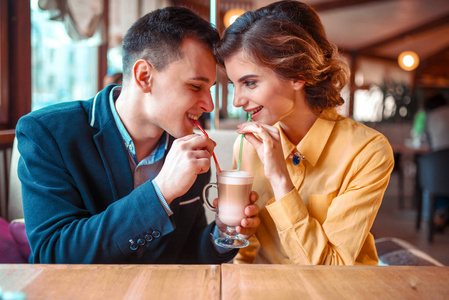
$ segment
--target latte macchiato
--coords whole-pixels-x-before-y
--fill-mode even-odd
[[[218,217],[223,223],[229,226],[238,226],[245,217],[244,210],[249,203],[249,197],[251,190],[253,178],[247,172],[237,171],[223,171],[218,176]]]
[[[205,186],[203,190],[203,199],[207,207],[213,211],[217,212],[217,217],[226,227],[223,237],[215,239],[215,243],[221,247],[234,248],[240,248],[245,247],[250,243],[245,239],[240,237],[236,231],[235,227],[241,224],[241,222],[246,216],[244,212],[246,206],[250,204],[250,195],[253,181],[253,177],[247,172],[235,170],[224,170],[217,174],[217,183],[210,183]],[[212,206],[207,198],[207,190],[212,187],[218,188],[218,207]],[[218,230],[222,231],[221,227],[220,225]],[[217,220],[217,226],[219,223]]]

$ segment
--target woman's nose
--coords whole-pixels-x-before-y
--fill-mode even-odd
[[[234,105],[236,107],[240,107],[244,105],[247,102],[237,90],[234,90],[233,106]]]

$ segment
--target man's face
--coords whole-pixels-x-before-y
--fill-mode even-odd
[[[210,92],[210,88],[215,84],[216,78],[216,63],[212,52],[204,45],[200,42],[192,39],[185,39],[181,45],[181,49],[183,56],[180,60],[172,62],[164,71],[153,71],[151,90],[152,98],[149,102],[146,108],[151,116],[149,121],[152,125],[160,128],[166,131],[171,135],[177,138],[193,133],[193,129],[195,125],[193,121],[197,119],[205,112],[211,112],[214,107]]]

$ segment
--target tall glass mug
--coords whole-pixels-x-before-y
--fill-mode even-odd
[[[223,237],[218,238],[214,241],[219,246],[227,248],[242,248],[248,246],[249,242],[245,239],[240,237],[236,231],[235,227],[239,225],[246,216],[244,212],[245,207],[250,203],[249,199],[254,178],[247,172],[235,170],[224,170],[217,174],[217,183],[210,183],[205,186],[203,190],[203,199],[207,207],[211,210],[217,213],[218,219],[227,227]],[[216,207],[209,202],[207,192],[212,187],[218,188],[218,206]]]

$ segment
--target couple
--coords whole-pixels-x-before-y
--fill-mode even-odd
[[[335,112],[335,107],[343,103],[339,94],[348,78],[347,67],[326,37],[320,19],[308,5],[295,1],[280,1],[242,16],[225,31],[222,41],[211,25],[186,8],[169,7],[152,12],[139,19],[128,31],[123,40],[123,86],[107,86],[91,100],[66,103],[41,109],[21,118],[16,129],[20,158],[18,170],[22,184],[25,225],[32,252],[30,263],[171,263],[218,264],[233,260],[243,262],[313,264],[378,264],[373,236],[370,231],[393,167],[393,156],[387,140],[380,134]],[[224,67],[235,88],[234,104],[253,114],[253,121],[239,125],[238,133],[245,134],[245,159],[240,168],[255,176],[250,204],[245,208],[246,217],[237,229],[242,236],[251,240],[251,244],[239,252],[214,245],[213,240],[219,233],[215,222],[207,225],[202,201],[195,201],[210,178],[209,165],[215,142],[202,135],[193,134],[194,120],[214,109],[209,89],[216,81],[216,60]]]

